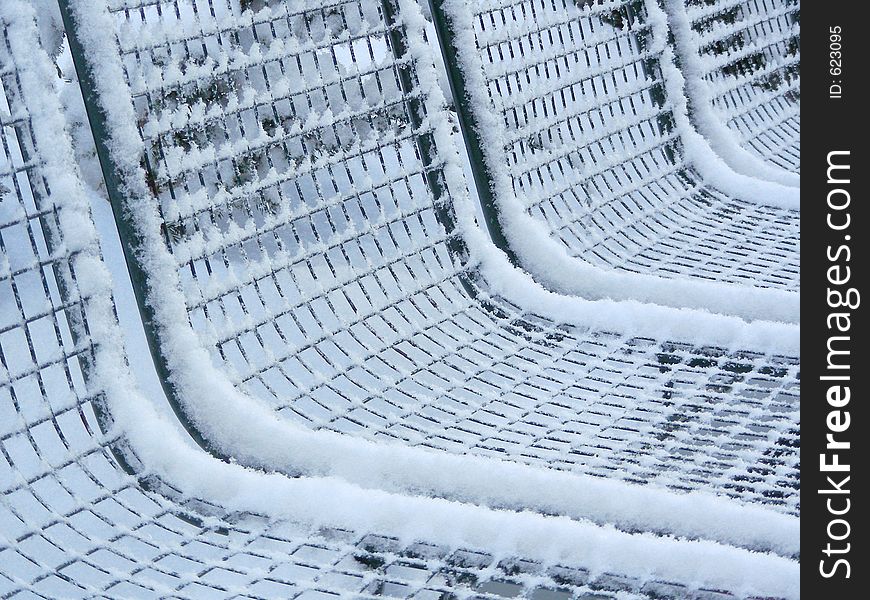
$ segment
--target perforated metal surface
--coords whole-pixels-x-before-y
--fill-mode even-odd
[[[683,584],[638,580],[614,574],[592,574],[580,567],[545,566],[529,561],[425,543],[401,544],[385,536],[336,530],[319,531],[254,515],[235,514],[162,483],[156,473],[136,479],[139,464],[123,436],[102,434],[111,426],[111,415],[105,412],[102,391],[88,375],[99,345],[89,335],[93,295],[108,293],[76,272],[88,261],[99,260],[92,224],[82,205],[73,203],[74,192],[54,193],[46,186],[45,172],[75,174],[74,164],[59,162],[57,150],[67,143],[62,131],[54,130],[56,147],[47,160],[35,143],[30,108],[52,95],[49,79],[23,93],[16,61],[22,50],[39,54],[33,22],[20,18],[11,23],[0,17],[0,192],[0,258],[0,317],[0,585],[0,598],[276,598],[354,597],[475,598],[517,597],[559,599],[734,598],[728,593],[687,588]],[[78,217],[78,240],[63,236],[57,220]],[[10,35],[29,42],[11,52]]]
[[[128,0],[114,11],[127,78],[136,106],[150,188],[164,218],[163,232],[185,292],[189,321],[218,368],[242,390],[266,402],[287,420],[369,438],[388,438],[456,453],[470,452],[538,465],[685,489],[704,489],[797,512],[798,367],[796,359],[680,345],[552,323],[485,294],[474,265],[466,263],[461,239],[451,226],[450,205],[440,189],[427,185],[426,172],[438,180],[437,158],[427,167],[420,149],[432,146],[426,126],[412,130],[412,111],[417,111],[414,64],[390,50],[402,34],[377,2],[348,2],[299,12],[279,2],[229,28],[220,25],[238,6],[219,2],[146,3],[136,9]]]
[[[162,231],[184,284],[190,321],[218,367],[241,389],[270,403],[280,415],[311,427],[523,462],[687,490],[703,489],[797,513],[798,359],[686,345],[551,323],[489,294],[452,223],[450,199],[437,184],[439,156],[416,98],[413,62],[391,57],[404,35],[378,3],[350,3],[287,14],[270,12],[248,30],[227,24],[217,5],[200,1],[197,19],[178,2],[136,9],[127,1],[117,16],[122,50],[138,113],[150,189],[165,217]],[[88,374],[98,348],[89,334],[88,293],[106,294],[76,262],[98,256],[94,238],[65,238],[57,224],[64,210],[90,221],[65,193],[52,192],[43,173],[76,170],[36,146],[31,111],[54,93],[48,76],[35,96],[33,83],[23,88],[9,36],[33,40],[26,52],[39,53],[33,23],[0,21],[0,445],[0,597],[394,597],[720,599],[745,596],[568,567],[419,542],[410,545],[373,533],[315,529],[263,516],[234,513],[143,473],[126,438],[112,430],[102,390]],[[215,58],[238,43],[225,71],[197,58],[199,49]],[[338,33],[324,37],[317,31],[331,21]],[[256,34],[269,50],[250,45]],[[356,13],[379,23],[354,22]]]
[[[474,112],[492,110],[501,117],[501,130],[485,133],[486,143],[503,149],[490,149],[491,168],[509,171],[511,188],[496,193],[514,195],[571,255],[603,268],[657,275],[667,278],[714,281],[795,291],[798,287],[798,212],[766,207],[729,197],[705,184],[684,155],[683,140],[674,126],[673,109],[675,99],[668,96],[661,69],[663,34],[649,24],[644,1],[600,2],[565,0],[492,0],[466,3],[468,11],[450,10],[457,27],[471,26],[476,48],[457,48],[465,69],[481,69],[487,89],[469,88]]]
[[[800,0],[778,0],[718,1],[694,0],[687,3],[687,13],[696,34],[693,40],[706,68],[702,75],[708,84],[717,114],[735,134],[744,147],[762,159],[789,171],[799,172],[800,144],[800,53]]]

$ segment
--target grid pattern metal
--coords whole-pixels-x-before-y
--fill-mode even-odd
[[[547,566],[517,558],[496,557],[483,551],[435,546],[424,542],[403,545],[388,537],[340,530],[312,531],[292,523],[248,514],[227,514],[225,510],[167,486],[152,475],[137,480],[138,462],[123,438],[103,434],[112,420],[103,408],[102,395],[88,376],[96,345],[88,332],[87,302],[76,274],[76,255],[97,253],[93,245],[71,250],[76,241],[63,238],[57,225],[66,198],[51,192],[42,174],[45,163],[34,142],[33,123],[27,107],[41,99],[23,96],[14,54],[10,52],[9,38],[23,33],[0,18],[0,278],[0,513],[0,598],[253,598],[410,597],[423,599],[524,597],[540,600],[595,599],[645,600],[664,597],[718,600],[736,597],[723,591],[693,589],[678,583],[641,581],[614,574],[592,574],[581,567]],[[49,81],[45,81],[44,94],[54,94]],[[36,40],[35,28],[26,34]]]
[[[347,1],[298,10],[278,1],[243,18],[237,2],[195,0],[116,2],[117,37],[137,113],[150,191],[164,219],[163,232],[185,291],[189,320],[218,367],[242,390],[268,403],[287,420],[364,437],[384,439],[687,490],[704,489],[797,512],[799,379],[798,359],[642,339],[551,322],[488,295],[452,224],[451,205],[439,183],[438,156],[424,122],[412,60],[398,49],[404,35],[382,3]]]
[[[718,113],[736,135],[744,147],[763,159],[788,171],[799,172],[800,142],[800,41],[799,26],[800,0],[689,0],[686,9],[696,35],[697,49],[708,69],[703,75],[707,82]]]
[[[503,128],[493,140],[504,147],[492,168],[509,169],[513,193],[572,255],[603,268],[658,275],[666,278],[697,279],[797,291],[798,287],[798,212],[761,206],[727,196],[704,183],[684,155],[682,140],[671,112],[675,99],[668,97],[661,69],[661,50],[666,44],[648,21],[645,1],[541,0],[490,0],[466,3],[472,17],[476,49],[459,48],[469,62],[479,61],[486,81],[486,90],[471,90],[475,110],[492,110],[503,118]]]

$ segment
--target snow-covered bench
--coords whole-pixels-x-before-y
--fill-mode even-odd
[[[729,157],[734,168],[755,176],[797,185],[799,171],[800,135],[800,3],[796,0],[727,0],[683,2],[675,0],[666,3],[675,37],[692,90],[690,96],[698,117],[696,121],[699,129],[723,155]],[[759,166],[753,162],[766,162],[767,166]]]
[[[798,387],[796,327],[634,302],[598,301],[555,295],[509,264],[477,226],[427,36],[432,32],[415,2],[270,3],[264,10],[242,13],[237,3],[128,1],[70,0],[77,39],[96,74],[83,79],[92,120],[158,366],[180,419],[169,418],[159,399],[143,397],[127,367],[110,287],[52,81],[53,73],[25,3],[11,0],[1,8],[0,186],[0,267],[0,483],[0,594],[216,597],[339,594],[354,596],[589,598],[634,597],[787,597],[796,591],[796,554]],[[699,543],[633,534],[626,531],[686,535]]]
[[[763,181],[732,169],[693,128],[684,88],[697,77],[678,71],[669,41],[669,18],[656,1],[502,0],[433,2],[452,83],[472,156],[476,145],[480,156],[473,160],[480,196],[492,195],[497,228],[504,230],[505,244],[537,279],[554,289],[587,297],[629,298],[678,306],[702,307],[746,317],[798,320],[798,192],[794,182]],[[783,107],[776,101],[758,110],[775,111]]]

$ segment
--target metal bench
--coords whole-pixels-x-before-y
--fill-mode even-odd
[[[798,185],[800,147],[800,29],[799,25],[800,5],[796,0],[750,0],[742,2],[726,1],[704,2],[669,2],[669,12],[682,26],[673,28],[687,62],[693,65],[694,102],[696,106],[709,107],[699,128],[712,129],[718,123],[727,127],[727,132],[704,131],[731,154],[739,154],[732,146],[738,146],[774,168],[765,170],[755,167],[754,173]]]
[[[63,4],[96,142],[158,372],[181,428],[141,395],[128,369],[104,266],[52,83],[51,67],[26,4],[13,0],[0,9],[0,187],[0,483],[0,597],[276,597],[354,596],[529,598],[788,597],[793,561],[774,555],[761,559],[741,547],[793,555],[798,476],[799,380],[793,326],[756,323],[685,310],[561,298],[538,287],[494,253],[474,223],[448,118],[440,98],[427,24],[415,2],[271,3],[207,1],[72,0]],[[604,510],[574,515],[579,498],[551,506],[523,486],[545,481],[553,492],[594,487],[599,479],[618,490],[679,503],[687,491],[731,498],[697,497],[770,526],[756,536],[729,533],[688,514],[644,525],[642,514],[611,519]],[[710,539],[720,544],[661,540],[709,565],[696,580],[669,564],[660,565],[640,529]],[[768,560],[774,576],[728,584],[757,560]],[[474,477],[511,475],[495,491],[462,479],[463,468]],[[583,517],[629,531],[542,516],[529,511]],[[351,484],[360,507],[336,506],[327,490],[343,498]],[[394,457],[370,480],[368,457]],[[650,564],[623,566],[626,551],[649,557]],[[499,537],[507,523],[518,531],[508,543]],[[541,544],[572,550],[561,557],[543,550]],[[570,537],[590,540],[588,548],[571,548]],[[491,506],[467,508],[455,500]]]
[[[798,262],[798,218],[795,187],[734,184],[743,176],[727,170],[694,131],[669,39],[667,14],[654,1],[494,0],[483,2],[433,2],[446,59],[480,197],[493,206],[490,229],[503,230],[503,245],[537,278],[554,288],[593,297],[626,297],[672,305],[702,307],[758,318],[759,305],[784,309],[780,313],[762,312],[764,318],[797,320]],[[758,110],[778,111],[780,98]],[[562,268],[552,268],[556,255]]]

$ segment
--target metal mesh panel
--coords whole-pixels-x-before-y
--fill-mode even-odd
[[[728,197],[704,183],[683,154],[682,142],[671,112],[672,98],[667,97],[660,62],[664,40],[656,39],[642,0],[597,2],[590,0],[493,0],[469,3],[476,49],[458,48],[470,63],[479,60],[486,82],[486,90],[471,90],[474,110],[492,110],[503,118],[503,130],[495,140],[503,144],[504,161],[492,168],[508,168],[513,193],[571,254],[600,267],[676,278],[708,280],[790,290],[798,290],[798,212],[767,207]]]
[[[799,22],[800,0],[772,0],[722,1],[693,0],[687,3],[687,13],[697,36],[694,40],[708,70],[702,74],[708,84],[717,112],[746,148],[761,158],[790,171],[799,172],[800,138]]]
[[[82,298],[75,269],[77,253],[97,253],[91,245],[72,252],[75,241],[62,238],[57,221],[63,194],[52,195],[41,172],[44,164],[32,134],[33,123],[26,107],[40,98],[22,97],[18,71],[9,48],[9,37],[22,34],[0,18],[0,268],[0,545],[0,597],[5,598],[296,598],[305,599],[335,597],[492,598],[515,597],[555,600],[645,599],[675,597],[709,600],[735,598],[726,592],[694,589],[677,583],[642,581],[614,574],[592,574],[583,568],[544,565],[520,559],[494,556],[483,551],[442,547],[423,542],[404,544],[383,536],[338,530],[313,531],[294,524],[253,515],[234,514],[166,486],[153,476],[139,481],[132,476],[138,463],[123,439],[100,433],[110,416],[103,412],[101,394],[87,377],[96,347],[88,332],[87,297]],[[73,164],[60,165],[74,173]],[[52,93],[47,81],[43,93]]]
[[[120,46],[138,117],[150,190],[164,218],[164,239],[176,260],[191,323],[216,364],[240,389],[267,402],[288,420],[370,438],[388,438],[458,453],[465,452],[681,489],[704,489],[797,512],[798,367],[796,358],[688,346],[552,323],[486,294],[451,225],[450,206],[426,180],[439,180],[437,161],[427,165],[424,149],[432,143],[426,129],[409,126],[420,117],[412,62],[393,56],[402,34],[380,2],[342,2],[295,12],[281,1],[230,27],[222,26],[240,7],[218,1],[126,2],[114,10]]]

